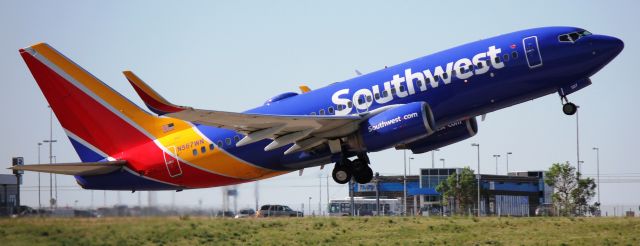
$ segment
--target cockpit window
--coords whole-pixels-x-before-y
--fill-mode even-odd
[[[579,39],[584,36],[592,35],[591,33],[585,30],[581,30],[583,31],[571,32],[573,33],[562,34],[558,36],[558,40],[561,42],[571,42],[571,43],[575,42]]]

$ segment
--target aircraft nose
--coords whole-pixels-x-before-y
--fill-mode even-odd
[[[599,52],[602,57],[609,61],[616,57],[624,48],[624,42],[621,40],[615,37],[603,35],[598,35],[595,38],[594,43],[596,50],[595,52]]]

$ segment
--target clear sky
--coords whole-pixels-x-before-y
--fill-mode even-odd
[[[139,105],[143,105],[120,71],[131,69],[169,100],[179,104],[218,110],[241,111],[260,105],[270,97],[286,91],[295,91],[301,83],[317,88],[355,76],[354,68],[365,73],[465,43],[505,33],[533,27],[561,25],[582,27],[594,33],[616,36],[626,42],[625,50],[612,62],[592,78],[594,84],[570,96],[570,100],[580,105],[580,151],[586,175],[596,175],[594,146],[601,148],[601,174],[611,174],[601,188],[603,204],[640,204],[639,183],[611,183],[625,174],[640,175],[638,159],[639,84],[636,79],[640,38],[637,27],[640,20],[639,1],[267,1],[29,1],[0,1],[0,104],[2,108],[0,158],[9,164],[11,156],[24,156],[27,163],[37,163],[37,142],[49,138],[49,114],[46,101],[18,53],[18,49],[42,41],[47,42]],[[440,158],[445,158],[447,167],[476,166],[476,153],[471,143],[480,142],[482,173],[495,173],[495,160],[491,155],[513,152],[509,159],[510,170],[546,170],[553,162],[576,161],[576,118],[563,115],[558,95],[551,95],[489,114],[474,138],[447,147],[436,153],[436,165],[441,166]],[[301,177],[297,172],[260,182],[260,203],[285,203],[297,208],[310,197],[317,208],[319,175],[330,175],[330,166],[321,171],[317,168],[307,169]],[[82,190],[71,176],[59,176],[59,204],[91,206],[91,192]],[[219,207],[221,202],[220,188],[178,192],[175,197],[176,205],[197,206]],[[400,174],[403,169],[403,151],[388,150],[370,154],[373,169],[382,174]],[[58,122],[54,118],[53,137],[60,141],[53,146],[58,163],[80,161]],[[25,174],[23,203],[37,207],[37,173]],[[113,205],[121,197],[121,203],[137,205],[138,195],[127,192],[107,192],[107,205]],[[253,184],[239,185],[239,207],[253,207]],[[413,155],[412,172],[431,165],[431,154]],[[334,184],[330,179],[330,198],[347,197],[347,186]],[[172,192],[159,192],[159,204],[170,205],[173,200]],[[95,205],[103,205],[103,192],[95,192]],[[499,160],[500,173],[505,173],[506,160],[502,156]],[[47,161],[48,148],[45,144],[42,149],[42,162]],[[43,191],[43,205],[48,199],[48,192]],[[42,182],[48,185],[48,175],[43,175]],[[323,201],[326,196],[323,179]],[[10,173],[2,167],[0,173]]]

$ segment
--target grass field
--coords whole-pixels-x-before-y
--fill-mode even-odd
[[[0,245],[195,245],[199,244],[222,245],[276,245],[289,244],[326,245],[337,244],[360,245],[550,245],[640,245],[640,218],[482,218],[478,219],[465,217],[453,218],[397,217],[333,218],[235,219],[225,219],[186,217],[171,217],[167,218],[102,218],[98,219],[40,218],[0,219]]]

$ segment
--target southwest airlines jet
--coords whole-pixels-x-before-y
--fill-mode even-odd
[[[334,180],[341,184],[354,180],[359,183],[369,183],[373,174],[367,153],[393,148],[410,150],[414,153],[424,153],[474,136],[478,129],[475,117],[553,93],[559,93],[564,114],[571,115],[577,111],[576,105],[568,101],[567,96],[591,84],[590,78],[619,54],[625,46],[621,40],[613,37],[593,34],[581,28],[569,27],[545,27],[514,32],[470,43],[313,90],[301,85],[301,93],[290,92],[275,96],[260,106],[241,113],[202,109],[173,104],[159,94],[132,72],[125,70],[124,75],[151,112],[142,109],[47,44],[41,43],[19,51],[82,161],[78,163],[18,166],[13,169],[74,175],[79,185],[86,189],[125,190],[178,190],[229,185],[259,180],[298,170],[335,163],[332,174]]]

